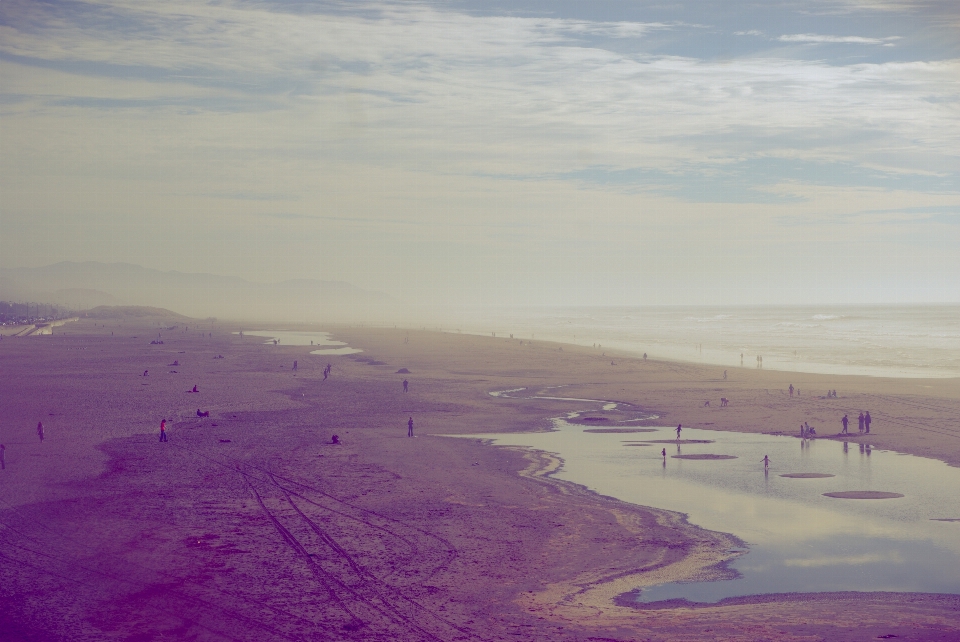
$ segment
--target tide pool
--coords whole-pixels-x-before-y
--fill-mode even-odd
[[[256,331],[244,331],[243,336],[266,337],[265,344],[273,344],[276,340],[279,345],[314,346],[319,349],[310,352],[311,354],[332,356],[353,354],[363,352],[359,349],[350,347],[344,342],[332,340],[328,332],[295,331],[279,330],[260,330]]]
[[[572,423],[574,416],[554,419],[554,432],[472,435],[498,445],[527,447],[558,454],[564,463],[554,476],[631,503],[685,513],[693,525],[733,534],[744,541],[747,551],[729,564],[741,577],[724,581],[669,584],[642,589],[637,600],[647,602],[683,598],[699,602],[713,602],[727,597],[768,593],[839,591],[894,591],[960,593],[960,470],[938,461],[873,448],[863,437],[859,443],[683,428],[681,439],[708,443],[675,443],[675,427],[658,427],[649,432],[625,433],[585,432],[599,427]],[[858,500],[826,497],[824,492],[877,491],[903,494],[903,498]],[[678,455],[728,455],[736,459],[677,459]],[[833,477],[793,478],[780,476],[795,473],[819,473]],[[607,402],[593,401],[592,409],[609,411],[614,408]],[[635,423],[605,423],[603,427],[640,427]],[[762,458],[770,458],[770,469],[765,473]]]

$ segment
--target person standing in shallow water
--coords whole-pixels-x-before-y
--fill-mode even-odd
[[[666,451],[665,446],[662,450],[661,454],[663,459],[664,464],[665,463],[666,457]]]
[[[160,431],[159,442],[168,442],[165,429],[166,424],[166,420],[162,419],[160,427]]]
[[[872,420],[869,411],[867,411],[864,418],[865,433],[868,434],[870,433],[870,427]]]
[[[414,435],[414,423],[413,421],[412,416],[408,419],[408,437],[413,437]]]
[[[764,469],[765,473],[768,470],[770,461],[768,455],[765,455],[762,461],[764,465]]]
[[[678,424],[678,425],[676,429],[676,439],[679,443],[682,428],[682,424]]]

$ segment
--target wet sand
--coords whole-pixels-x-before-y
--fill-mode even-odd
[[[638,587],[679,580],[720,578],[735,538],[688,525],[682,515],[618,502],[548,476],[561,463],[551,456],[438,435],[548,429],[550,417],[585,408],[583,402],[490,397],[489,391],[521,388],[555,396],[623,401],[660,415],[663,425],[793,434],[805,419],[824,437],[839,432],[841,414],[871,410],[874,435],[843,438],[960,464],[960,391],[954,380],[890,380],[731,369],[725,382],[721,369],[616,356],[616,364],[592,349],[516,340],[400,330],[324,327],[362,355],[310,356],[308,346],[269,346],[218,327],[212,338],[182,331],[183,319],[138,319],[73,322],[52,336],[18,338],[0,343],[0,442],[5,443],[7,468],[0,474],[0,629],[12,640],[194,639],[203,640],[527,640],[872,639],[889,634],[904,639],[946,640],[960,637],[959,597],[887,593],[760,596],[695,607],[639,608],[622,595]],[[838,389],[840,399],[789,398],[789,383],[804,390]],[[180,328],[163,332],[164,345],[149,345],[159,323]],[[157,443],[159,419],[167,417],[170,442]],[[728,407],[702,405],[722,396],[731,400]],[[413,416],[416,438],[406,438],[407,418]],[[44,421],[45,442],[36,436],[36,421]],[[334,370],[325,382],[321,370],[329,362]]]

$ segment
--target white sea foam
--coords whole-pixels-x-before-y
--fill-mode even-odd
[[[772,307],[700,308],[687,307],[553,308],[497,310],[484,309],[456,322],[464,331],[487,335],[494,330],[498,337],[508,335],[592,346],[599,345],[598,350],[617,349],[658,358],[713,364],[726,369],[740,366],[743,353],[743,367],[757,367],[756,356],[762,355],[764,369],[843,374],[864,374],[880,376],[960,377],[960,305],[872,306],[837,308]]]

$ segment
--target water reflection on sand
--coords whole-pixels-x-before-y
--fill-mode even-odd
[[[865,443],[843,443],[826,440],[802,441],[794,437],[684,429],[683,439],[714,442],[681,445],[660,443],[649,449],[624,446],[673,438],[673,427],[636,435],[584,432],[588,427],[557,418],[554,433],[478,435],[499,445],[526,446],[559,454],[565,462],[556,477],[588,486],[597,492],[633,503],[687,513],[690,523],[739,536],[750,550],[729,565],[742,575],[739,579],[716,582],[670,584],[644,589],[638,599],[647,602],[679,598],[708,602],[732,596],[766,593],[833,591],[910,591],[960,593],[960,524],[938,520],[960,518],[960,470],[938,461],[875,449]],[[860,490],[885,491],[905,494],[899,499],[857,500],[827,498],[822,493]],[[692,461],[672,458],[679,453],[734,455],[736,459]],[[782,478],[780,473],[830,473],[825,478]],[[772,467],[765,475],[761,459],[769,455]],[[663,446],[668,451],[665,463],[661,455]]]
[[[279,345],[308,346],[317,346],[317,350],[311,351],[311,354],[332,356],[353,354],[362,352],[362,350],[350,347],[344,342],[333,340],[327,332],[272,330],[259,330],[257,331],[243,331],[244,336],[265,337],[266,339],[263,343],[270,344],[277,340]]]

